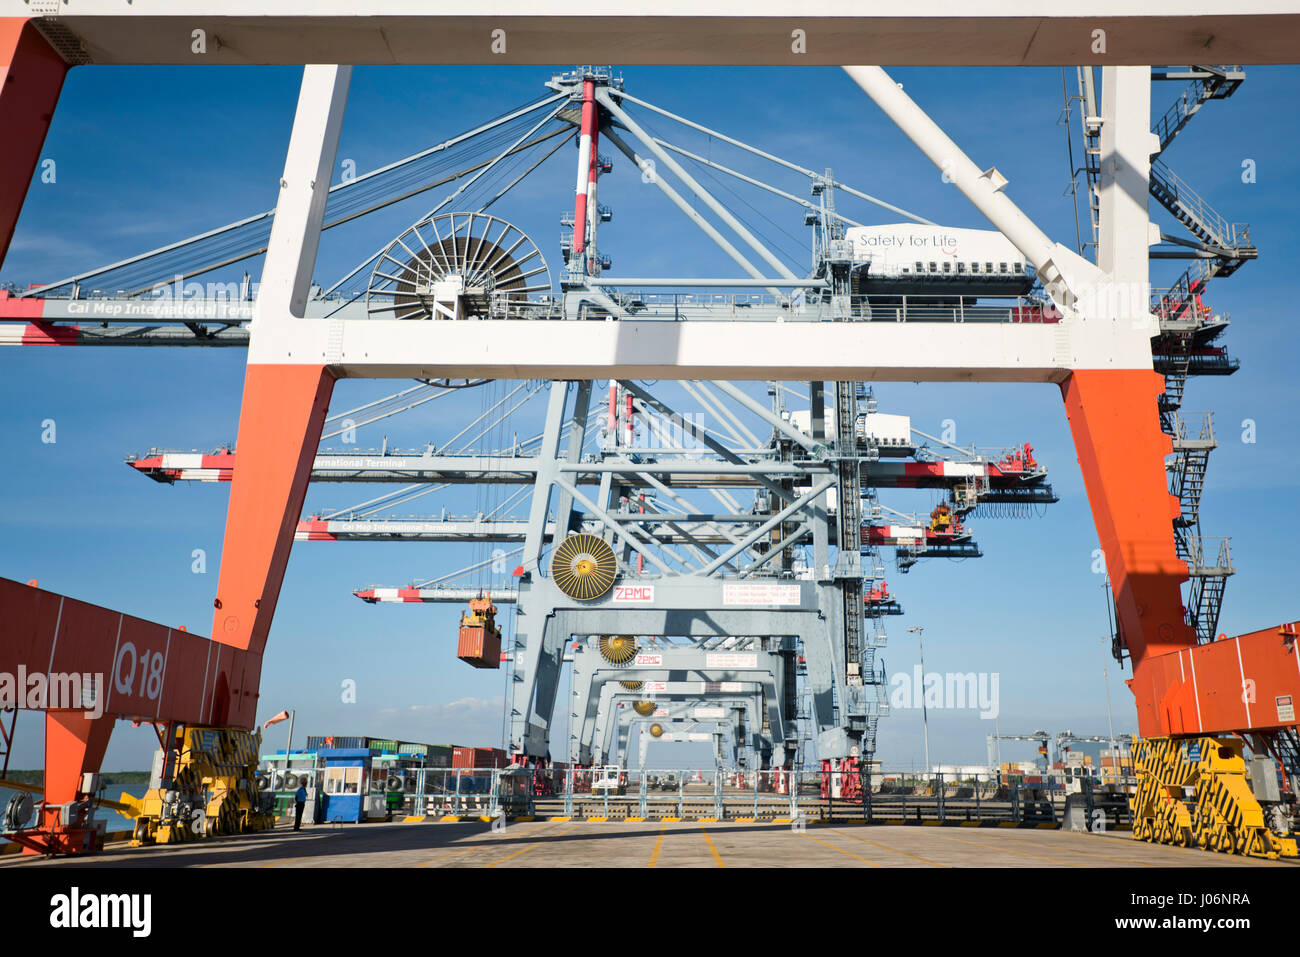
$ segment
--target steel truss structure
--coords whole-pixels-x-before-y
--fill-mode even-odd
[[[65,811],[84,799],[80,772],[97,768],[116,716],[161,721],[252,723],[260,665],[334,382],[339,377],[443,379],[528,378],[556,380],[539,456],[517,599],[523,619],[523,674],[532,677],[534,705],[511,717],[524,754],[536,754],[546,730],[535,702],[553,700],[559,650],[571,634],[771,636],[772,616],[727,601],[726,583],[713,576],[759,540],[689,544],[700,555],[694,574],[678,574],[637,535],[632,517],[613,514],[568,477],[576,442],[560,445],[560,425],[571,394],[611,377],[653,408],[653,397],[636,391],[642,378],[812,382],[810,442],[777,428],[828,469],[803,489],[766,487],[782,504],[759,527],[765,535],[805,508],[815,517],[813,578],[786,584],[774,609],[803,622],[791,633],[826,634],[825,655],[807,646],[809,676],[845,693],[826,753],[846,754],[868,729],[861,550],[829,547],[859,533],[858,494],[841,494],[834,519],[819,503],[829,489],[857,489],[864,449],[855,439],[860,381],[1017,381],[1055,383],[1062,392],[1114,592],[1117,627],[1130,659],[1140,728],[1144,736],[1243,733],[1278,739],[1277,756],[1294,760],[1294,715],[1252,705],[1234,690],[1249,678],[1264,703],[1300,692],[1294,623],[1205,644],[1184,614],[1180,586],[1189,573],[1172,531],[1182,509],[1167,487],[1164,463],[1174,448],[1158,417],[1166,384],[1151,351],[1169,319],[1130,295],[1148,284],[1148,194],[1181,195],[1178,183],[1150,160],[1162,145],[1149,120],[1149,66],[1106,66],[1096,115],[1096,263],[1051,240],[1014,205],[996,168],[979,168],[879,67],[845,66],[847,73],[1032,265],[1050,299],[965,319],[964,306],[941,316],[898,309],[884,323],[854,300],[832,203],[820,201],[821,269],[799,278],[731,216],[629,113],[629,97],[608,73],[588,69],[555,81],[556,99],[579,128],[588,175],[580,183],[561,301],[523,307],[484,288],[452,288],[450,271],[386,279],[395,304],[419,303],[432,322],[353,317],[307,304],[351,72],[347,66],[306,67],[249,333],[222,315],[214,332],[169,314],[194,339],[248,338],[248,363],[213,628],[208,654],[164,655],[147,702],[111,701],[105,718],[73,725],[62,711],[47,713],[47,803],[40,825],[49,849],[79,849],[91,841],[84,818]],[[613,293],[595,244],[600,136],[644,170],[652,156],[693,199],[660,178],[664,194],[726,249],[746,277],[710,284],[766,289],[772,299],[761,311],[655,310]],[[2,25],[6,75],[0,117],[16,133],[1,171],[0,226],[6,247],[69,63],[149,58],[139,16],[28,17],[26,7]],[[579,508],[596,517],[629,558],[635,553],[660,572],[653,609],[574,606],[541,571],[540,558],[552,503],[558,530],[574,531]],[[65,599],[6,585],[4,607],[18,611],[18,641],[3,648],[6,667],[56,644]],[[8,297],[3,316],[30,323],[15,341],[90,342],[83,331],[49,323],[44,301]],[[1200,218],[1194,230],[1205,243],[1246,257],[1247,239]],[[79,633],[73,671],[109,648],[107,625]],[[483,303],[491,323],[432,319],[453,299],[457,308]],[[296,18],[317,48],[327,48],[328,11]],[[1234,14],[1220,17],[1229,38],[1268,33]],[[948,351],[927,349],[935,320],[950,322]],[[736,235],[739,247],[704,220],[693,204],[705,205]],[[172,632],[141,622],[140,638],[171,648]],[[220,24],[233,37],[249,26],[236,15]],[[173,9],[157,25],[175,27],[185,11]],[[88,608],[86,617],[111,622],[115,613]],[[514,150],[540,131],[540,124],[506,146]],[[672,279],[634,282],[634,286],[672,286]],[[827,405],[836,437],[824,432]],[[933,21],[913,17],[920,34]],[[1118,18],[1118,32],[1138,21]]]
[[[574,729],[567,760],[586,766],[593,762],[590,723],[610,720],[601,682],[619,674],[635,684],[670,680],[661,669],[722,687],[738,679],[736,663],[761,672],[771,709],[762,722],[769,734],[753,751],[759,768],[792,766],[803,734],[794,721],[795,701],[808,695],[817,756],[839,759],[874,751],[874,731],[886,708],[875,650],[887,641],[882,616],[902,612],[884,581],[880,550],[894,548],[901,572],[923,557],[979,556],[964,518],[981,509],[1022,511],[1057,499],[1028,446],[990,451],[959,448],[907,428],[905,416],[879,416],[869,394],[857,421],[844,428],[859,452],[846,479],[826,444],[813,439],[811,409],[788,409],[789,387],[769,382],[767,407],[731,383],[684,383],[683,392],[714,412],[719,437],[663,395],[632,382],[612,383],[606,401],[586,382],[551,384],[543,433],[504,451],[319,453],[314,461],[313,482],[406,484],[395,492],[299,522],[297,541],[516,542],[517,587],[487,589],[491,600],[518,606],[519,631],[503,659],[511,662],[510,748],[517,760],[544,764],[554,752],[561,662],[574,660]],[[600,536],[619,548],[619,585],[597,600],[575,599],[548,572],[548,556],[574,531]],[[409,519],[374,514],[432,490],[476,484],[519,486],[527,517],[487,514]],[[230,481],[239,454],[227,448],[212,455],[154,452],[127,459],[132,468],[159,481]],[[943,527],[883,507],[875,496],[880,488],[939,489],[952,503],[953,522]],[[456,572],[406,589],[372,585],[356,592],[366,602],[466,602],[479,592],[454,585]],[[648,654],[606,665],[597,680],[579,663],[602,660],[579,652],[617,627],[631,632]],[[848,520],[852,542],[868,562],[845,561],[838,503],[866,496],[866,507]],[[823,610],[850,608],[859,646],[852,656],[840,635],[846,628]],[[751,651],[764,643],[783,648],[781,659]],[[492,407],[510,410],[521,384]],[[816,404],[822,383],[794,401]],[[710,509],[693,497],[701,490],[715,499]],[[801,693],[794,687],[796,669],[807,679]],[[399,405],[403,410],[421,399],[408,396]],[[895,430],[882,437],[878,419]],[[479,431],[497,431],[491,419]]]

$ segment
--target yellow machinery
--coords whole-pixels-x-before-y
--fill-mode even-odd
[[[1256,797],[1247,776],[1242,740],[1234,737],[1205,737],[1187,738],[1151,738],[1134,742],[1134,768],[1139,783],[1131,801],[1134,839],[1271,859],[1297,856],[1297,839],[1275,833],[1266,820],[1265,808]]]
[[[947,504],[940,503],[930,514],[930,531],[940,533],[945,533],[951,531],[952,519],[951,510]]]
[[[125,793],[121,794],[122,814],[135,818],[132,845],[182,843],[217,835],[244,833],[272,828],[274,821],[268,795],[259,793],[256,784],[261,733],[227,728],[186,727],[177,730],[170,753],[164,753],[164,768],[171,768],[171,783],[164,786],[152,788],[140,799]]]

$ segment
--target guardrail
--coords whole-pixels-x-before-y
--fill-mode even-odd
[[[1127,799],[1134,783],[1132,778],[1100,779],[1057,770],[1045,775],[996,773],[933,773],[860,767],[829,762],[821,769],[779,770],[713,769],[516,768],[490,769],[403,768],[401,789],[386,790],[390,814],[428,819],[509,817],[530,815],[592,821],[673,821],[686,820],[787,823],[858,821],[875,824],[961,824],[995,826],[1060,826],[1069,815],[1093,823],[1100,807],[1106,828],[1124,827],[1128,820]]]

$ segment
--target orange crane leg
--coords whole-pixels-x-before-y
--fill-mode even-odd
[[[114,716],[88,717],[85,712],[76,710],[47,710],[45,714],[45,770],[44,799],[47,805],[61,805],[87,798],[80,790],[84,773],[99,771],[115,721]],[[46,807],[40,817],[40,824],[49,831],[47,851],[62,853],[98,850],[98,840],[93,828],[66,827],[61,825],[59,807]],[[39,853],[38,848],[25,844],[24,854]]]
[[[247,366],[237,439],[238,461],[233,473],[212,629],[212,640],[260,654],[265,647],[332,391],[334,377],[324,366],[251,364]]]
[[[28,17],[0,18],[0,129],[4,129],[4,148],[0,150],[0,263],[7,252],[68,70],[68,66],[32,24]]]
[[[1060,384],[1087,493],[1115,599],[1117,619],[1132,662],[1137,689],[1149,658],[1174,653],[1196,645],[1195,631],[1185,622],[1180,584],[1187,579],[1187,566],[1176,555],[1172,521],[1180,513],[1177,498],[1169,493],[1164,461],[1172,451],[1172,439],[1160,429],[1156,403],[1163,390],[1163,378],[1154,371],[1078,370]],[[1143,736],[1169,734],[1158,709],[1139,700],[1140,731]]]

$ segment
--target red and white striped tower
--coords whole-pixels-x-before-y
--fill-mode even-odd
[[[577,177],[575,192],[574,229],[572,255],[580,264],[584,263],[584,257],[589,232],[593,245],[595,231],[594,218],[597,168],[596,155],[598,135],[597,109],[594,97],[595,79],[589,74],[583,78],[583,104],[581,120]]]
[[[608,412],[608,426],[609,442],[611,446],[619,445],[618,426],[618,381],[610,378],[609,383]]]

